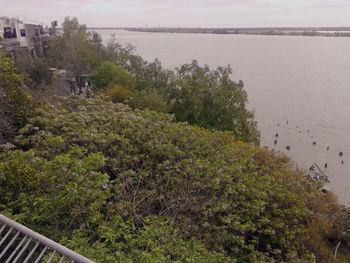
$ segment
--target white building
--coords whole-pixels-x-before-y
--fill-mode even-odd
[[[43,50],[42,27],[40,24],[29,23],[25,23],[17,18],[7,17],[0,17],[0,37],[2,38],[6,48],[6,51],[13,53],[20,49],[28,50],[29,54],[33,56],[41,55]]]

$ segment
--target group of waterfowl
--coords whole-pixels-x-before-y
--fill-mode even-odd
[[[275,134],[274,145],[277,145],[278,141],[277,139],[279,136],[279,134],[277,133]],[[291,146],[289,145],[287,145],[286,148],[288,151],[291,150]],[[341,157],[345,154],[343,152],[339,152],[339,157]],[[316,140],[315,140],[311,143],[314,145],[316,145]],[[326,168],[328,167],[328,163],[325,163],[324,166]],[[329,151],[330,147],[328,146],[327,145],[326,150]],[[341,164],[344,164],[344,160],[341,160]],[[308,128],[307,132],[310,133],[310,131]],[[279,121],[277,125],[280,126],[280,125]],[[287,126],[288,125],[288,121],[286,121]],[[300,133],[301,133],[300,129],[299,132]],[[298,128],[298,126],[295,127]],[[313,136],[310,137],[313,138]]]

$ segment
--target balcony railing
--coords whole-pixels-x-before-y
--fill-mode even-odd
[[[0,214],[0,262],[9,263],[27,263],[31,262],[38,263],[45,259],[47,263],[54,262],[52,261],[61,263],[65,262],[84,263],[94,263],[94,262],[55,242],[4,216]]]

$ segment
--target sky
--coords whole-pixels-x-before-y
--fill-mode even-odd
[[[13,16],[22,19],[29,19],[47,24],[56,19],[61,24],[65,16],[77,17],[80,22],[90,27],[194,27],[269,27],[310,26],[350,26],[350,0],[55,0],[0,0],[0,16]]]

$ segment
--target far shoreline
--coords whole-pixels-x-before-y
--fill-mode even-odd
[[[89,27],[88,30],[124,30],[134,32],[157,33],[178,33],[201,34],[206,34],[229,35],[256,35],[279,36],[311,36],[334,37],[350,37],[350,27],[291,27],[261,28],[181,28],[153,27]]]

